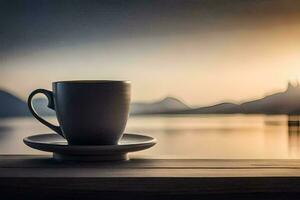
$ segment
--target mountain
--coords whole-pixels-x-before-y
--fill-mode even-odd
[[[31,116],[31,115],[26,103],[17,97],[3,90],[0,90],[0,118],[17,117]]]
[[[189,109],[177,112],[177,111],[167,113],[170,114],[233,114],[237,113],[248,114],[300,114],[300,85],[298,84],[294,86],[289,82],[287,89],[283,92],[276,93],[257,100],[247,102],[240,104],[227,103],[223,103],[211,106]]]
[[[287,87],[286,91],[267,96],[261,99],[241,104],[241,109],[243,113],[256,113],[277,114],[300,114],[300,85],[298,84],[294,87],[290,82]]]
[[[132,103],[130,109],[131,107],[131,113],[132,115],[145,114],[157,114],[162,112],[177,111],[189,109],[189,107],[176,98],[170,97],[168,97],[164,99],[163,100],[151,103]],[[56,112],[52,110],[47,108],[47,103],[48,103],[47,99],[43,98],[37,98],[33,99],[33,105],[36,111],[42,116],[54,116]],[[21,105],[25,106],[25,107],[27,111],[27,106],[25,102],[19,100]],[[11,117],[18,116],[19,116],[16,112],[15,114],[12,113]],[[1,108],[0,113],[3,112]],[[0,102],[2,102],[1,98],[0,97]],[[20,116],[24,116],[25,115],[20,115]],[[10,95],[13,97],[15,96]]]
[[[157,114],[165,112],[173,112],[190,109],[191,108],[179,100],[173,97],[167,97],[162,100],[154,102],[148,103],[141,103],[143,102],[137,103],[132,103],[130,109],[131,109],[131,113],[132,115],[145,114]]]
[[[0,118],[22,117],[31,116],[32,116],[28,108],[27,103],[14,95],[6,91],[2,90],[0,90]],[[42,116],[51,116],[55,115],[55,111],[52,110],[47,108],[47,103],[48,103],[47,99],[41,98],[37,98],[33,99],[33,105],[36,111]]]
[[[238,113],[240,112],[240,108],[239,105],[232,103],[228,103],[224,102],[226,103],[222,103],[210,106],[203,107],[191,109],[183,110],[179,112],[172,112],[172,114],[229,114]]]
[[[247,114],[300,114],[300,84],[294,85],[290,83],[285,91],[266,96],[260,99],[239,104],[237,104],[226,102],[210,106],[195,108],[191,108],[179,100],[173,97],[167,97],[159,101],[146,103],[142,102],[131,103],[131,115],[169,114],[234,114],[238,113]],[[15,96],[5,91],[0,90],[0,118],[11,117],[16,117],[31,116],[26,103]],[[51,116],[56,115],[54,111],[47,108],[47,100],[44,98],[37,98],[33,100],[33,104],[38,113],[44,116]]]

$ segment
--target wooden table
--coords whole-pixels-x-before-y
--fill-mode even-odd
[[[289,198],[300,199],[300,161],[296,160],[215,160],[211,159],[207,160],[171,159],[133,159],[129,161],[122,162],[98,163],[77,163],[67,162],[61,163],[53,160],[48,156],[20,156],[4,155],[0,157],[0,188],[2,197],[11,198],[20,198],[55,199],[65,198],[74,199],[78,198],[91,199],[159,199],[192,199],[195,197],[205,199],[244,199],[284,199]]]

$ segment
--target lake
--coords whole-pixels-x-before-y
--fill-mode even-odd
[[[225,159],[234,158],[257,159],[293,159],[300,158],[300,132],[299,127],[292,126],[288,126],[288,117],[284,115],[275,116],[257,115],[177,115],[173,116],[136,116],[129,119],[126,132],[145,134],[157,138],[158,144],[150,149],[133,154],[137,157],[154,158],[208,158]],[[15,118],[0,120],[0,154],[45,154],[47,153],[32,149],[24,145],[22,141],[23,138],[30,135],[44,133],[50,133],[50,130],[32,118]],[[52,117],[50,121],[56,121]]]

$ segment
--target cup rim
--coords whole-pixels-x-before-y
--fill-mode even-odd
[[[132,83],[128,80],[67,80],[63,81],[56,81],[52,83],[54,84],[67,83],[88,84],[103,84],[107,83],[118,84],[128,84]]]

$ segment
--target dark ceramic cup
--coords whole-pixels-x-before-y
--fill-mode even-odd
[[[117,144],[122,135],[126,125],[128,117],[130,101],[130,82],[126,81],[120,81],[99,80],[95,81],[62,81],[52,83],[53,92],[43,89],[37,89],[30,94],[28,100],[28,105],[31,112],[36,119],[66,139],[70,145],[112,145]],[[48,107],[56,111],[56,115],[60,126],[56,126],[48,122],[39,116],[35,111],[32,105],[32,97],[39,93],[44,94],[48,99]]]

